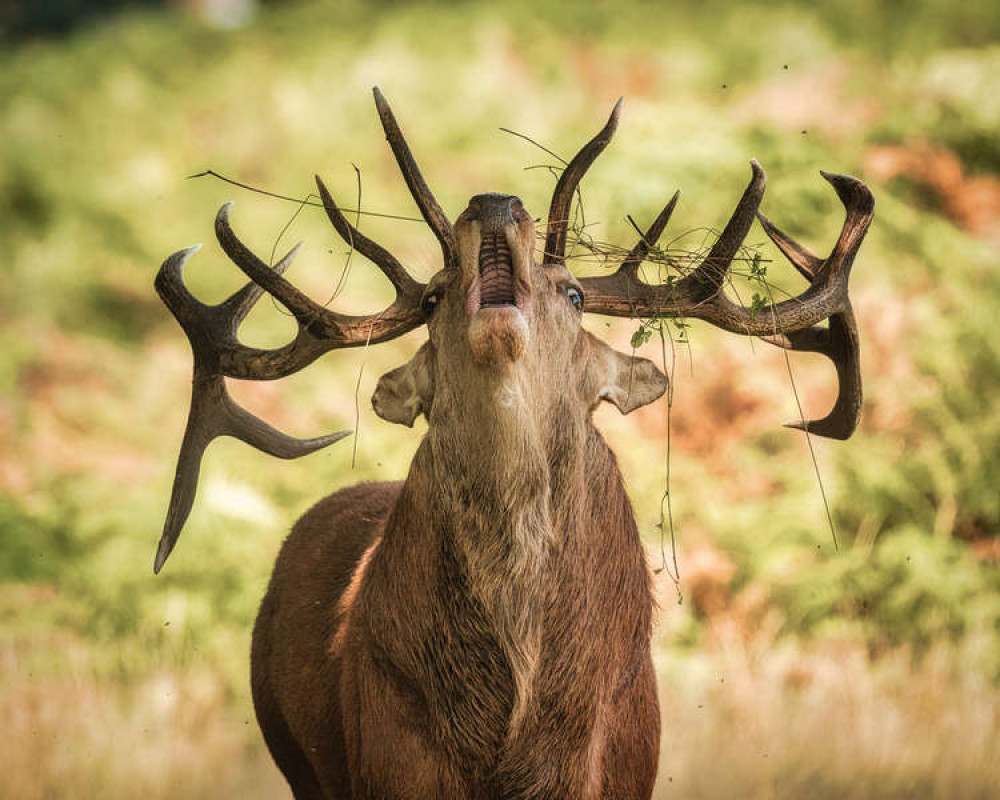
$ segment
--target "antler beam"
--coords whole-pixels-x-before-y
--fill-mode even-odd
[[[848,281],[853,262],[873,217],[874,197],[862,182],[850,176],[820,173],[833,185],[847,211],[842,231],[829,257],[820,259],[783,233],[758,211],[766,183],[764,171],[756,161],[751,162],[752,178],[721,236],[703,262],[693,271],[677,281],[654,285],[640,281],[637,269],[662,232],[677,200],[676,194],[615,274],[580,279],[586,297],[585,311],[605,315],[631,317],[692,317],[735,333],[758,336],[772,344],[789,349],[823,353],[835,363],[840,388],[833,410],[821,420],[786,423],[818,435],[841,439],[849,438],[858,424],[862,401],[857,329],[848,293]],[[731,302],[722,290],[732,263],[756,215],[768,235],[810,285],[800,296],[753,310]],[[831,320],[826,328],[816,325],[826,319]]]
[[[154,565],[154,572],[158,573],[173,549],[191,509],[195,497],[202,456],[212,440],[223,435],[233,436],[261,450],[283,458],[295,458],[315,451],[348,435],[350,430],[312,439],[300,440],[283,434],[236,404],[229,394],[224,380],[223,355],[241,354],[252,360],[257,351],[241,346],[237,339],[237,328],[265,290],[251,283],[217,306],[208,306],[195,299],[184,284],[182,274],[185,263],[200,245],[175,252],[163,264],[155,282],[158,293],[180,323],[191,343],[194,359],[191,406],[177,465],[171,498]],[[285,270],[294,256],[296,248],[274,266],[273,271],[278,274]]]

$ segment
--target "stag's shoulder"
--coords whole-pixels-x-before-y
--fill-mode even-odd
[[[275,577],[308,571],[319,578],[319,573],[332,573],[340,578],[349,573],[364,551],[381,533],[387,518],[398,498],[402,482],[361,483],[338,491],[320,500],[295,523],[281,550],[275,571]]]
[[[300,528],[327,527],[331,525],[356,525],[367,528],[371,523],[384,521],[399,497],[402,486],[401,480],[393,482],[368,482],[341,489],[323,498],[305,513],[296,524],[292,531]]]

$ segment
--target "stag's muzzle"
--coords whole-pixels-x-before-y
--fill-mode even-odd
[[[534,231],[522,230],[521,222],[530,221],[518,196],[490,193],[473,196],[458,224],[478,228],[479,237],[476,263],[464,265],[469,272],[474,272],[469,290],[470,342],[477,360],[491,363],[516,361],[523,353],[529,337],[529,330],[525,315],[529,305],[531,280],[530,273]]]

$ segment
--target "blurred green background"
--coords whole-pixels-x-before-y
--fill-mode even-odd
[[[196,241],[207,243],[187,268],[196,295],[217,302],[242,283],[212,239],[212,215],[231,198],[235,230],[263,257],[305,240],[290,276],[316,299],[333,295],[347,254],[320,212],[189,174],[210,168],[274,192],[305,197],[318,171],[344,206],[360,201],[364,209],[413,217],[415,209],[385,145],[370,96],[375,83],[387,94],[437,198],[452,216],[478,191],[515,191],[540,216],[552,191],[551,158],[499,127],[520,131],[567,158],[601,126],[619,94],[627,98],[619,134],[582,184],[590,234],[603,241],[632,245],[627,213],[646,226],[677,187],[683,195],[670,230],[692,249],[726,221],[757,157],[769,174],[765,213],[800,241],[825,254],[841,227],[843,209],[817,169],[857,174],[876,193],[876,219],[853,272],[852,293],[861,329],[866,401],[863,425],[849,443],[813,442],[841,545],[836,552],[805,439],[779,424],[798,415],[783,354],[695,323],[678,351],[669,428],[680,585],[658,573],[661,608],[656,634],[664,732],[657,797],[988,798],[1000,787],[1000,490],[1000,336],[1000,91],[1000,8],[993,2],[789,3],[350,2],[0,3],[0,247],[7,265],[0,286],[0,623],[0,796],[7,798],[289,797],[261,742],[249,700],[248,635],[274,556],[292,520],[327,492],[361,480],[401,478],[421,434],[377,420],[368,406],[375,379],[414,353],[420,333],[372,349],[334,354],[285,382],[233,386],[242,403],[297,436],[355,427],[358,436],[298,462],[280,462],[226,439],[209,449],[194,512],[175,554],[158,578],[151,569],[186,413],[190,372],[188,343],[151,288],[163,257]],[[654,567],[661,567],[660,499],[665,485],[668,410],[661,404],[625,418],[603,409],[597,419],[619,455]],[[361,226],[424,279],[438,269],[438,246],[422,223],[366,218]],[[828,362],[796,354],[790,364],[808,416],[822,416],[832,402],[835,378]],[[355,256],[336,309],[377,310],[390,298],[372,266]],[[243,330],[248,344],[279,345],[294,331],[287,317],[265,299]],[[797,294],[803,286],[756,227],[747,238],[769,261],[769,279]],[[594,319],[589,327],[624,349],[637,324]]]

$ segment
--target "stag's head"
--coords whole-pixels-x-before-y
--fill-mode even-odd
[[[833,410],[823,419],[788,424],[825,437],[848,438],[857,425],[861,404],[857,330],[846,289],[851,266],[872,218],[873,197],[863,183],[849,176],[824,174],[848,210],[841,234],[827,259],[817,257],[788,237],[758,212],[765,185],[764,171],[753,161],[751,180],[715,245],[698,267],[661,285],[641,281],[638,269],[662,233],[679,198],[676,193],[613,274],[577,279],[564,264],[568,222],[574,192],[586,171],[611,140],[621,108],[620,100],[603,129],[577,153],[560,176],[550,205],[542,254],[536,257],[534,221],[517,197],[503,194],[477,194],[452,224],[427,187],[389,106],[376,87],[375,99],[386,137],[420,211],[441,245],[444,267],[425,284],[417,282],[391,254],[351,226],[318,176],[317,183],[327,215],[342,238],[381,269],[397,291],[390,307],[370,317],[338,314],[309,299],[282,277],[298,247],[272,267],[259,259],[238,240],[229,223],[229,204],[224,205],[216,218],[216,233],[223,250],[253,281],[222,304],[209,307],[194,299],[182,281],[183,265],[197,247],[179,251],[165,261],[156,279],[157,291],[188,334],[195,358],[192,403],[166,521],[154,568],[159,571],[173,547],[193,503],[202,452],[219,435],[231,435],[274,455],[292,459],[345,437],[347,431],[304,441],[285,436],[239,407],[226,392],[225,377],[259,380],[276,379],[299,371],[328,350],[387,341],[426,323],[430,338],[409,363],[382,377],[373,399],[375,410],[386,419],[409,425],[423,412],[433,428],[440,407],[448,407],[450,420],[463,410],[501,409],[512,400],[538,418],[557,409],[584,419],[602,399],[612,402],[624,413],[658,398],[666,388],[666,378],[650,361],[616,352],[580,327],[583,312],[630,317],[691,317],[786,348],[824,353],[835,362],[840,388]],[[755,219],[810,285],[799,297],[750,310],[730,300],[724,290],[731,264]],[[264,291],[280,301],[297,319],[299,332],[291,343],[273,350],[261,350],[240,344],[236,330]]]
[[[576,411],[582,417],[601,399],[609,400],[625,412],[658,398],[666,388],[666,378],[649,360],[617,353],[581,328],[585,298],[581,284],[563,264],[535,260],[536,231],[533,219],[517,196],[493,193],[474,196],[453,225],[456,263],[441,270],[427,284],[421,303],[429,335],[429,341],[408,364],[382,377],[372,401],[376,412],[385,419],[410,425],[421,411],[433,422],[455,425],[462,408],[479,413],[494,411],[543,418],[558,411],[562,419]],[[448,414],[430,416],[435,393],[448,393]]]

